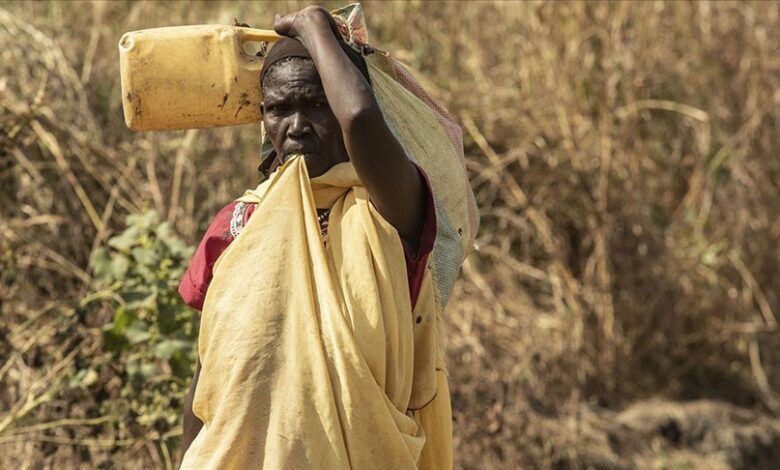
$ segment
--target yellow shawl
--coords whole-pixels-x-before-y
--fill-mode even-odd
[[[376,212],[350,163],[338,164],[322,176],[310,181],[302,158],[297,157],[284,165],[266,182],[240,199],[259,204],[243,231],[218,260],[204,304],[198,350],[202,367],[192,409],[205,424],[183,459],[183,469],[374,469],[451,468],[451,415],[447,378],[437,340],[439,315],[429,268],[425,275],[419,298],[412,312],[402,244],[396,230]],[[331,207],[327,245],[322,241],[316,210]]]

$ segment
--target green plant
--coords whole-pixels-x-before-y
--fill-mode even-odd
[[[156,211],[127,216],[127,228],[120,234],[110,239],[107,248],[98,248],[92,257],[92,267],[97,282],[111,294],[114,310],[112,321],[103,328],[103,349],[124,366],[124,382],[121,395],[129,401],[130,411],[141,425],[153,424],[168,429],[179,421],[179,399],[193,368],[198,327],[197,312],[185,305],[177,294],[177,286],[193,250],[177,237],[167,222],[160,223]]]

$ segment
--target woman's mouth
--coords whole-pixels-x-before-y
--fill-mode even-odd
[[[301,152],[292,152],[284,155],[282,159],[283,162],[286,162],[293,158],[293,157],[297,155],[301,155],[305,160],[309,160],[310,158],[314,156],[314,154],[313,153]]]

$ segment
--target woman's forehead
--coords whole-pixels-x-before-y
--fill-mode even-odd
[[[322,89],[321,81],[315,66],[311,60],[300,58],[292,58],[298,60],[286,60],[273,65],[271,69],[267,72],[263,80],[263,90],[264,94],[269,95],[275,92],[287,89],[307,88]]]
[[[269,88],[264,95],[264,100],[266,103],[303,101],[308,102],[325,98],[325,93],[321,86],[308,82],[299,82],[288,82],[278,87]]]

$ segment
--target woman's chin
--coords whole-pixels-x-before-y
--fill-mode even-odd
[[[321,175],[328,171],[336,163],[332,163],[323,158],[322,154],[316,153],[304,153],[300,154],[296,153],[283,156],[283,162],[287,162],[296,156],[301,156],[306,164],[307,170],[310,177],[316,177]]]

